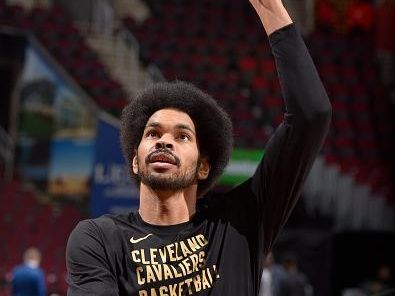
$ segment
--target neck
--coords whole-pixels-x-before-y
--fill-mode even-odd
[[[180,191],[165,191],[167,190],[155,191],[141,182],[140,189],[140,206],[139,211],[140,215],[145,222],[155,225],[173,225],[183,223],[189,221],[196,209],[197,189],[197,185],[193,185]]]

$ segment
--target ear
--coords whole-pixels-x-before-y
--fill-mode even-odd
[[[207,179],[208,176],[210,171],[210,166],[208,161],[206,157],[203,157],[201,160],[198,171],[198,180],[203,180]]]
[[[137,175],[138,173],[138,165],[137,154],[136,152],[134,158],[133,156],[132,165],[133,173]]]

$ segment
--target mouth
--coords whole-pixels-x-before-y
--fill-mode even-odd
[[[177,165],[177,161],[176,160],[173,156],[168,154],[168,153],[167,153],[160,152],[152,154],[149,158],[149,162],[152,163],[168,163],[173,165]]]

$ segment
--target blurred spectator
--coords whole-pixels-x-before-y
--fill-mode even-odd
[[[368,295],[379,293],[384,293],[383,295],[395,295],[395,288],[392,273],[391,267],[387,264],[384,263],[379,265],[377,269],[376,276],[371,280],[365,281],[361,286],[362,290]],[[394,294],[385,294],[388,292]]]
[[[261,283],[260,285],[259,296],[281,296],[280,289],[280,285],[285,275],[285,269],[280,265],[275,263],[273,254],[270,252],[265,259],[263,272],[262,273]]]
[[[298,265],[298,261],[295,255],[290,253],[284,255],[282,262],[283,266],[285,270],[285,275],[282,279],[280,285],[280,294],[278,295],[285,296],[309,296],[313,295],[312,288],[306,275],[299,270]]]
[[[36,248],[30,248],[25,251],[23,258],[24,263],[18,266],[13,270],[12,275],[12,279],[11,296],[46,296],[46,286],[44,273],[40,267],[41,259],[41,255],[40,251]]]

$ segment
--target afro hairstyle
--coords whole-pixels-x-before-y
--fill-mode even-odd
[[[217,103],[212,97],[195,86],[189,83],[181,81],[175,81],[173,82],[162,82],[153,84],[143,90],[123,109],[121,117],[121,144],[124,156],[129,166],[129,172],[139,186],[140,183],[139,176],[133,173],[131,164],[140,143],[147,122],[153,113],[159,110],[169,108],[179,110],[188,114],[194,123],[196,128],[197,143],[199,148],[199,153],[201,157],[206,157],[210,166],[210,171],[207,179],[198,181],[197,196],[202,197],[215,183],[222,173],[229,160],[233,144],[233,138],[232,123],[228,115]]]

